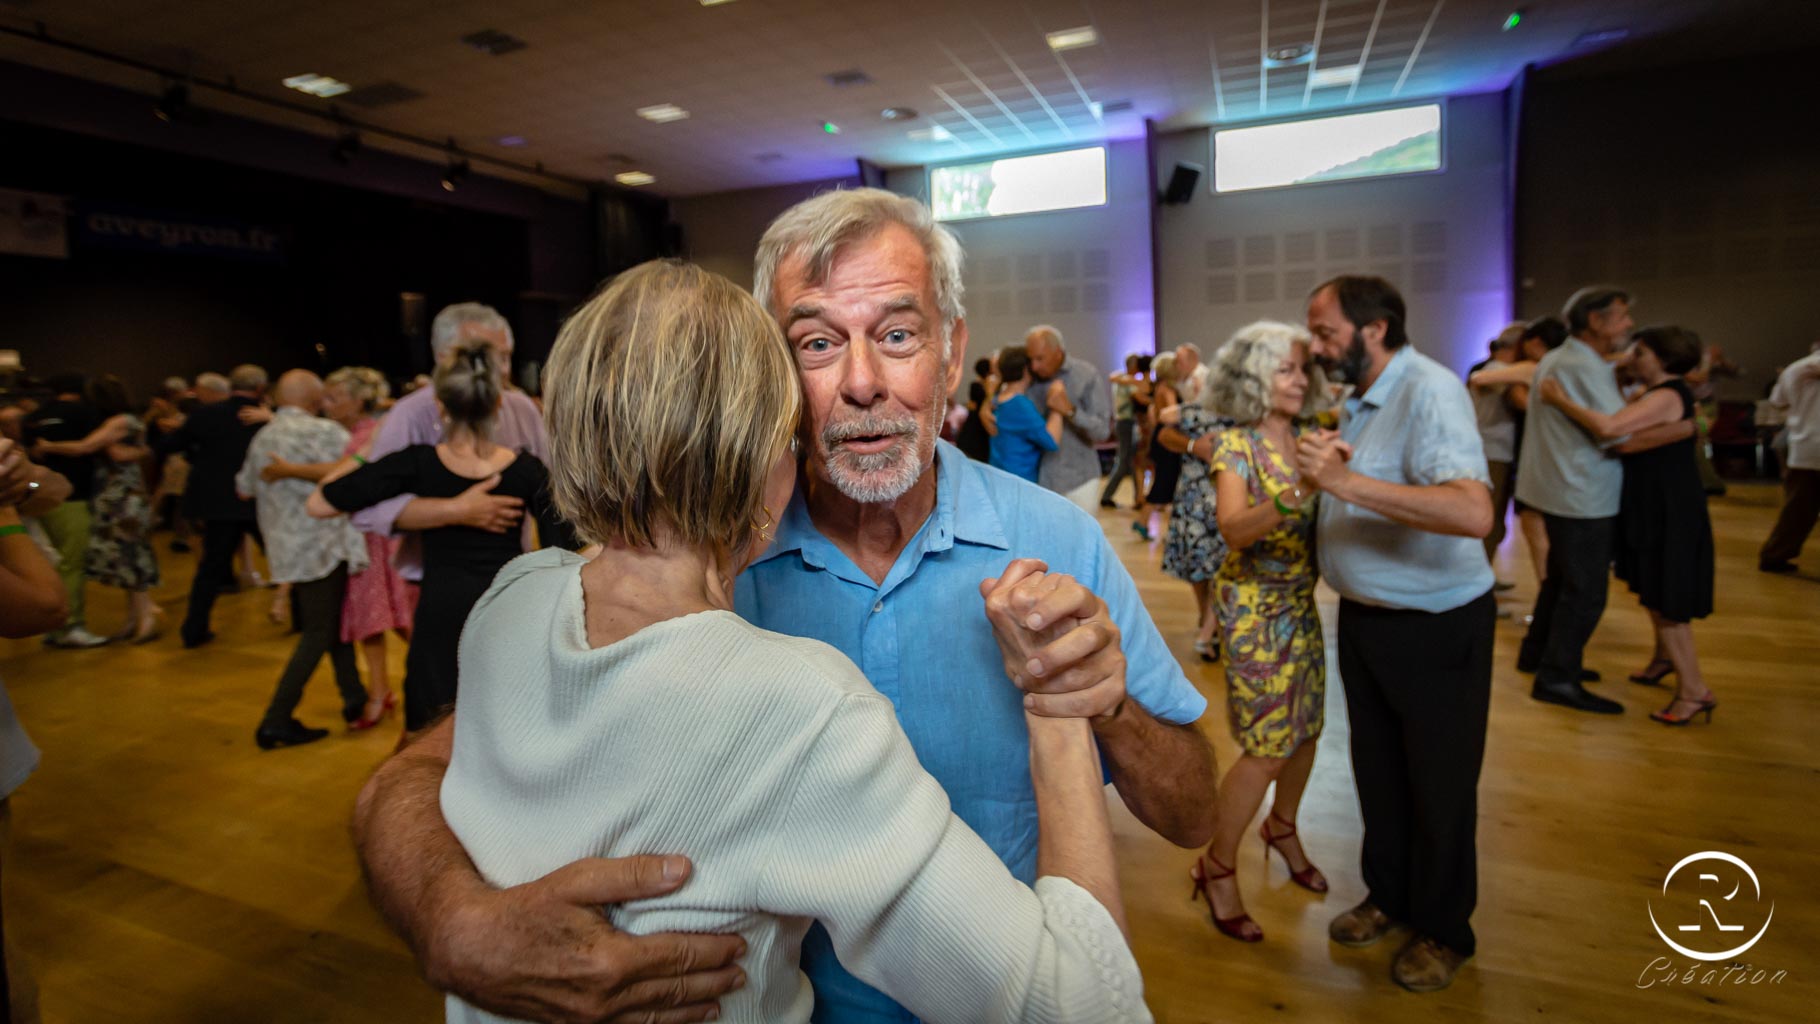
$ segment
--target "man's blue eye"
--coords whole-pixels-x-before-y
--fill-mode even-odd
[[[830,343],[827,339],[821,338],[815,338],[807,342],[804,347],[808,351],[816,352],[825,351]]]
[[[908,339],[909,335],[909,331],[902,329],[896,329],[886,333],[887,340],[900,342]]]

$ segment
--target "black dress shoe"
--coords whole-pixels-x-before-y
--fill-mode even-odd
[[[1566,684],[1549,684],[1537,683],[1532,688],[1532,698],[1538,701],[1566,706],[1575,710],[1601,714],[1621,714],[1624,710],[1623,704],[1591,694],[1578,683]]]
[[[261,727],[256,731],[255,738],[256,744],[263,750],[270,750],[282,747],[297,746],[317,741],[329,735],[329,731],[325,729],[307,727],[297,720],[293,719],[283,725],[275,728]]]
[[[1600,682],[1603,678],[1597,670],[1582,668],[1580,675],[1580,682],[1584,683],[1591,682]],[[1519,661],[1516,669],[1523,674],[1535,674],[1538,669],[1538,665]]]
[[[182,645],[184,649],[193,649],[207,644],[216,639],[217,633],[210,631],[198,637],[186,635],[182,636]]]
[[[1796,572],[1798,568],[1795,564],[1789,561],[1760,562],[1759,570],[1766,573],[1779,574],[1788,574]]]

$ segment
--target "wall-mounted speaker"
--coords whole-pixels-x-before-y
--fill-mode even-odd
[[[1179,205],[1187,203],[1192,199],[1199,180],[1204,171],[1202,167],[1191,163],[1177,162],[1168,183],[1161,193],[1159,200],[1162,205]]]

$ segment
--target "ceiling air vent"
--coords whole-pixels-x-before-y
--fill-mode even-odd
[[[461,37],[462,42],[492,56],[499,56],[526,48],[527,44],[523,40],[495,29],[487,29]]]
[[[832,86],[839,88],[871,84],[872,80],[869,75],[860,69],[855,68],[833,72],[823,76],[825,81]]]
[[[338,97],[340,102],[368,109],[372,109],[421,98],[424,94],[419,91],[393,81],[384,81],[354,89]]]
[[[1101,114],[1110,114],[1121,113],[1129,111],[1133,108],[1133,102],[1129,100],[1122,100],[1104,104],[1101,108]]]

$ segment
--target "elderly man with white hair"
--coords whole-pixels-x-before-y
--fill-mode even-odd
[[[847,656],[892,704],[919,762],[944,788],[953,810],[1026,885],[1036,877],[1038,829],[1025,714],[1088,719],[1110,781],[1139,820],[1179,845],[1198,846],[1211,836],[1216,815],[1213,752],[1194,726],[1207,702],[1185,679],[1096,520],[1053,493],[971,459],[938,438],[948,396],[959,382],[967,349],[958,242],[921,203],[880,190],[858,189],[816,195],[782,214],[760,240],[755,295],[777,319],[794,355],[805,399],[800,484],[777,518],[771,546],[734,583],[734,609],[759,628],[825,642]],[[686,884],[690,850],[640,850],[653,856],[581,861],[504,892],[488,889],[441,817],[436,799],[450,758],[452,728],[441,727],[382,767],[360,796],[354,831],[376,902],[415,948],[431,981],[492,1012],[541,1020],[709,1020],[717,997],[740,984],[737,937],[670,934],[633,936],[615,932],[599,906],[664,895]],[[811,929],[799,955],[821,1022],[911,1021],[911,1014],[843,968],[825,929]],[[1003,1007],[980,1006],[976,1020],[1002,1020]]]
[[[1043,324],[1029,330],[1024,341],[1034,379],[1028,392],[1030,399],[1047,412],[1061,413],[1064,427],[1056,449],[1043,455],[1037,480],[1043,487],[1063,495],[1091,514],[1098,505],[1101,472],[1096,446],[1110,435],[1112,420],[1110,386],[1104,374],[1092,364],[1069,355],[1059,329]]]

